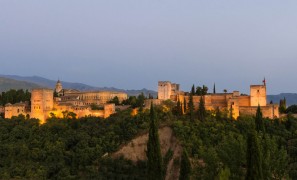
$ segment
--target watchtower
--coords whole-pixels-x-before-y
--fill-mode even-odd
[[[51,111],[53,108],[53,90],[51,89],[33,89],[31,93],[31,116],[32,118],[36,118],[41,120],[41,123],[44,123],[44,121],[47,117],[48,113],[47,112]]]
[[[260,105],[261,106],[266,106],[267,104],[266,90],[266,86],[265,84],[263,85],[251,85],[250,88],[250,106],[256,106]]]

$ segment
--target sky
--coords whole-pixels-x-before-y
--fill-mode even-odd
[[[234,0],[106,0],[49,0],[45,1],[37,0],[0,0],[0,74],[28,76],[36,75],[55,80],[59,78],[64,81],[79,82],[100,87],[114,87],[126,89],[140,89],[144,88],[157,90],[157,81],[162,80],[167,80],[181,84],[181,88],[186,91],[190,90],[192,84],[199,85],[206,85],[211,90],[215,82],[217,91],[222,92],[224,88],[229,91],[238,90],[244,93],[249,93],[249,84],[261,84],[265,76],[268,88],[268,94],[275,94],[285,92],[297,92],[296,74],[297,58],[297,0],[252,0],[248,1]]]

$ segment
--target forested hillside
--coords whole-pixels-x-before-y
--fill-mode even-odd
[[[127,144],[135,137],[148,131],[150,120],[150,116],[147,110],[140,112],[135,116],[131,116],[131,109],[114,115],[107,119],[88,117],[80,119],[49,119],[47,123],[39,125],[37,119],[26,119],[22,117],[16,117],[12,119],[0,119],[0,178],[5,179],[14,179],[18,178],[25,179],[147,179],[147,165],[146,160],[135,163],[122,158],[116,159],[111,158],[111,154],[119,150],[122,145]],[[183,149],[186,158],[177,158],[173,159],[173,165],[181,167],[181,177],[186,177],[189,173],[192,179],[243,179],[254,171],[263,179],[280,179],[297,177],[297,133],[297,120],[290,115],[286,118],[273,120],[262,119],[259,113],[257,117],[240,117],[237,121],[230,119],[225,112],[206,112],[203,121],[195,110],[191,119],[190,114],[181,114],[172,103],[167,102],[163,105],[156,107],[156,123],[159,127],[165,125],[171,127]],[[163,162],[168,162],[173,157],[169,150],[163,158]],[[181,159],[188,159],[190,166],[185,165],[187,161]],[[248,142],[252,145],[247,146]]]

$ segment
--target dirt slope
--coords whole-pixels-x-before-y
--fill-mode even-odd
[[[182,151],[182,147],[181,147],[173,133],[172,129],[169,127],[163,127],[158,130],[159,134],[160,141],[161,147],[161,151],[164,158],[164,156],[170,148],[173,152],[173,158],[169,161],[166,174],[166,180],[173,180],[178,179],[179,175],[179,166],[174,166],[174,159],[180,159]],[[146,133],[134,139],[126,145],[121,147],[120,150],[111,155],[113,156],[111,157],[116,158],[122,156],[127,159],[131,160],[135,162],[141,160],[146,160],[146,147],[148,139],[148,133]]]

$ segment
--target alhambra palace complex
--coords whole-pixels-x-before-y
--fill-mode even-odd
[[[250,85],[250,96],[246,95],[241,95],[239,91],[233,91],[233,93],[216,93],[204,95],[202,99],[204,100],[206,110],[215,110],[218,108],[221,110],[228,110],[232,109],[232,114],[234,119],[237,119],[239,115],[255,115],[258,107],[260,105],[263,116],[271,119],[279,117],[279,104],[267,104],[266,89],[266,84],[265,79],[262,85]],[[158,81],[158,100],[150,100],[155,104],[159,104],[165,100],[171,100],[175,102],[179,101],[184,104],[184,101],[189,102],[189,94],[179,90],[181,89],[179,84],[172,83],[168,81]],[[195,96],[194,94],[193,99],[195,109],[198,109],[199,103],[201,96]]]
[[[31,93],[31,111],[28,103],[6,104],[4,110],[5,114],[5,118],[9,118],[23,114],[24,116],[28,115],[32,118],[40,119],[41,123],[44,123],[46,119],[53,115],[57,117],[63,117],[63,112],[72,112],[76,114],[78,118],[88,116],[102,117],[104,118],[108,117],[115,112],[115,104],[107,103],[112,99],[117,96],[120,102],[127,99],[128,95],[126,93],[118,92],[103,91],[85,92],[81,92],[77,90],[71,89],[63,89],[60,81],[58,81],[56,85],[55,91],[58,95],[58,97],[54,97],[54,90],[50,89],[33,89]],[[91,105],[96,105],[101,107],[100,110],[92,110]]]
[[[129,97],[126,93],[105,91],[86,92],[82,92],[72,89],[63,89],[60,81],[58,81],[56,85],[55,91],[59,97],[54,97],[54,90],[50,89],[33,89],[31,93],[31,106],[27,103],[6,104],[4,108],[5,118],[10,118],[22,114],[25,116],[29,115],[32,118],[40,119],[41,123],[44,123],[50,116],[63,117],[63,113],[68,112],[72,112],[76,114],[78,118],[88,116],[102,117],[104,118],[108,117],[115,112],[115,104],[107,103],[115,97],[121,102]],[[230,111],[232,108],[232,115],[234,119],[241,115],[255,115],[258,106],[260,106],[264,117],[271,118],[271,119],[279,117],[279,105],[275,104],[267,104],[266,89],[266,83],[265,82],[261,85],[250,85],[250,96],[246,95],[241,95],[238,90],[231,93],[214,93],[205,95],[201,98],[205,101],[205,108],[208,110],[215,110],[217,109]],[[176,103],[179,101],[183,104],[189,101],[190,96],[188,92],[180,91],[180,85],[166,81],[158,81],[158,99],[149,99],[144,102],[147,108],[151,103],[158,105],[167,100],[170,100]],[[201,96],[194,95],[193,98],[195,109],[198,109],[198,107]],[[91,105],[96,105],[102,108],[98,110],[92,110]]]

